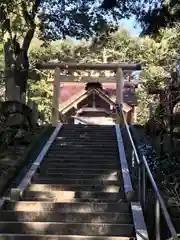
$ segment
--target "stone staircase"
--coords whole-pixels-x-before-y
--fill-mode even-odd
[[[0,239],[7,240],[11,239],[15,240],[19,239],[28,240],[74,240],[78,239],[87,240],[112,240],[149,239],[145,238],[137,237],[139,229],[146,232],[143,216],[141,210],[141,206],[137,203],[132,203],[126,199],[126,195],[124,189],[125,184],[123,177],[115,126],[77,125],[63,125],[63,126],[44,158],[39,168],[28,187],[19,201],[7,200],[4,205],[0,213]]]

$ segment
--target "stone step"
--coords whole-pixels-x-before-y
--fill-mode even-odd
[[[43,196],[42,198],[38,196],[35,195],[37,195],[36,192],[31,192],[32,194],[31,196],[27,196],[23,197],[23,201],[33,201],[50,202],[48,201],[59,203],[108,203],[113,204],[127,202],[124,199],[116,200],[103,199],[95,198],[78,198],[68,197],[70,198],[65,197],[57,199],[50,198]]]
[[[44,157],[44,161],[43,162],[47,163],[51,162],[53,163],[70,162],[78,163],[79,162],[83,162],[84,164],[88,163],[88,164],[90,163],[95,164],[93,163],[103,164],[114,163],[112,164],[119,163],[119,156],[117,157],[118,156],[113,157],[99,156],[94,156],[75,156],[76,155],[69,157],[65,155],[57,156],[51,153],[52,154],[46,153],[48,154]]]
[[[46,178],[47,179],[51,178],[52,179],[53,177],[56,182],[57,180],[57,184],[60,183],[60,179],[79,179],[84,180],[88,179],[97,180],[112,180],[116,181],[120,179],[120,175],[116,174],[118,173],[102,174],[103,175],[96,174],[90,173],[92,174],[80,174],[82,173],[76,174],[70,174],[64,173],[56,175],[55,174],[51,174],[45,175],[47,174],[41,174],[37,173],[34,177],[33,179],[42,179]],[[53,183],[51,182],[50,182],[48,183]]]
[[[115,131],[115,126],[111,128],[106,128],[108,127],[103,128],[99,126],[101,125],[94,125],[94,128],[92,125],[90,128],[88,124],[88,127],[84,128],[86,127],[82,128],[84,127],[78,127],[78,125],[75,125],[71,128],[67,127],[69,128],[63,126],[61,131],[63,134],[63,130],[66,134],[66,132],[91,132],[89,133],[95,132],[99,133],[103,132],[101,133],[105,132],[114,133]]]
[[[32,183],[41,184],[54,184],[52,185],[61,184],[77,184],[88,185],[92,184],[96,185],[101,184],[111,184],[120,185],[121,183],[121,181],[119,180],[107,180],[91,179],[69,179],[65,178],[65,179],[43,178],[34,178],[32,181]]]
[[[117,145],[116,147],[117,144],[114,144],[114,142],[110,144],[106,144],[108,145],[98,143],[98,144],[93,143],[89,144],[91,143],[86,143],[86,141],[85,141],[81,143],[80,143],[77,141],[73,143],[67,142],[57,143],[53,142],[52,146],[49,148],[51,149],[70,148],[84,148],[82,147],[89,148],[87,147],[94,149],[99,149],[103,151],[107,151],[109,149],[111,150],[116,149]]]
[[[94,162],[85,162],[85,163],[81,161],[82,162],[66,161],[59,162],[57,161],[56,163],[52,162],[53,163],[49,162],[47,164],[45,160],[40,166],[41,169],[46,168],[55,168],[59,169],[62,168],[74,168],[89,169],[120,169],[120,164],[118,163],[103,162],[103,165],[102,163]]]
[[[86,158],[89,154],[90,156],[93,155],[97,157],[101,156],[104,157],[109,157],[113,156],[111,157],[119,156],[119,152],[116,150],[115,152],[114,150],[106,152],[102,151],[97,151],[99,150],[94,151],[90,149],[84,151],[83,149],[83,152],[80,148],[80,150],[73,149],[75,150],[68,149],[70,150],[64,150],[58,149],[60,150],[50,150],[48,151],[48,155],[53,155],[51,154],[59,156],[63,155],[68,156],[69,156],[69,157],[75,154],[75,155],[79,157],[80,156],[86,156]]]
[[[68,129],[70,130],[66,129],[66,130],[64,129],[63,128],[59,134],[61,133],[61,135],[70,134],[88,134],[94,136],[95,134],[99,135],[103,134],[101,135],[111,134],[112,136],[115,135],[115,128],[114,130],[112,129],[98,129],[100,130],[96,129]]]
[[[62,133],[55,138],[58,139],[62,139],[62,136],[65,140],[69,139],[73,139],[72,140],[76,139],[80,140],[84,139],[84,140],[88,139],[87,140],[97,139],[95,140],[101,142],[113,141],[117,140],[117,138],[115,134],[107,133],[85,133],[81,132],[83,133],[71,132],[67,132],[65,133],[66,132]]]
[[[117,138],[116,134],[108,133],[99,133],[97,134],[93,132],[92,133],[88,132],[74,132],[70,131],[68,132],[64,132],[64,133],[62,132],[57,135],[55,139],[57,140],[61,140],[62,138],[69,139],[72,137],[73,137],[79,140],[79,141],[83,139],[85,139],[89,140],[94,139],[99,140],[99,142],[107,142],[108,140],[111,141],[118,139]],[[106,137],[111,136],[108,138]]]
[[[63,127],[61,131],[63,133],[71,132],[84,133],[84,132],[87,133],[93,133],[91,132],[100,133],[111,133],[111,134],[115,133],[115,128],[102,128],[95,126],[97,127],[89,127],[91,128],[87,127],[89,128],[76,127],[76,126],[72,128],[65,128]]]
[[[112,137],[110,138],[106,136],[105,138],[99,137],[101,138],[95,137],[97,136],[92,137],[88,136],[89,137],[82,137],[78,136],[77,138],[76,134],[74,137],[70,136],[62,136],[56,137],[55,141],[52,143],[54,144],[63,142],[61,143],[69,143],[71,142],[76,144],[83,143],[81,144],[87,143],[85,144],[90,143],[104,145],[113,144],[117,144],[117,139],[116,137],[112,138]]]
[[[82,213],[80,212],[88,213],[92,213],[96,212],[100,213],[108,212],[125,213],[129,213],[130,209],[130,205],[127,203],[119,203],[115,204],[103,203],[64,203],[48,202],[28,201],[20,201],[16,202],[12,201],[7,201],[4,206],[4,210],[25,211],[29,212],[40,211],[56,211],[60,213],[64,212],[65,213]]]
[[[63,131],[63,128],[61,131],[61,135],[65,135],[69,134],[67,135],[73,134],[71,135],[75,134],[78,135],[82,135],[86,134],[91,136],[98,135],[96,136],[104,135],[106,136],[108,134],[112,136],[115,136],[115,131],[111,130],[112,129],[108,130],[102,130],[92,129],[86,130],[88,129],[84,130],[86,129],[78,130],[80,129],[76,130],[78,129],[71,130],[67,130],[67,129]],[[60,133],[59,134],[60,136]]]
[[[118,172],[117,168],[115,169],[85,169],[79,168],[75,167],[77,168],[57,168],[41,169],[40,167],[39,172],[41,174],[48,174],[52,175],[50,174],[58,175],[62,173],[66,173],[71,174],[69,173],[76,174],[74,173],[81,174],[79,173],[84,174],[89,174],[93,173],[98,174],[106,174],[113,173],[117,174]]]
[[[88,185],[77,184],[73,183],[75,184],[31,184],[28,189],[30,191],[49,191],[53,192],[66,191],[77,191],[78,189],[81,191],[83,191],[84,188],[86,192],[88,189],[92,189],[89,191],[111,192],[110,191],[114,192],[118,192],[121,190],[123,190],[121,186],[118,184],[119,185],[111,184],[105,184],[93,185],[92,183]]]
[[[83,130],[81,131],[77,130],[79,131],[74,130],[76,131],[69,130],[71,131],[66,131],[68,130],[64,131],[63,130],[59,132],[57,136],[57,137],[61,136],[59,137],[66,136],[75,135],[79,137],[95,137],[97,135],[100,140],[101,138],[101,136],[107,136],[107,134],[112,137],[115,137],[116,136],[116,132],[114,131],[97,131],[93,130],[89,131]]]
[[[103,140],[103,141],[96,139],[81,139],[74,137],[76,138],[65,137],[65,139],[63,138],[56,138],[54,142],[53,141],[53,145],[58,146],[73,145],[73,144],[77,145],[81,145],[98,146],[103,148],[107,147],[110,147],[115,148],[113,147],[117,146],[117,139],[114,138],[114,139]]]
[[[118,149],[116,145],[115,144],[111,147],[108,146],[103,148],[98,146],[98,144],[94,144],[94,146],[87,144],[85,143],[81,145],[83,146],[76,146],[79,144],[75,143],[73,144],[67,144],[67,146],[57,145],[53,144],[50,148],[50,151],[65,151],[69,150],[74,151],[80,151],[82,150],[89,151],[89,149],[94,152],[104,152],[108,153],[109,152],[118,151]]]
[[[84,235],[97,236],[95,235],[104,236],[118,236],[116,235],[127,237],[131,237],[134,232],[133,225],[131,224],[110,224],[104,223],[106,224],[98,223],[71,223],[49,222],[19,222],[13,221],[15,222],[0,222],[0,231],[2,235],[2,233],[21,234],[48,234],[75,235]]]
[[[69,214],[49,211],[41,212],[30,212],[24,213],[26,212],[6,211],[2,211],[0,217],[0,221],[25,221],[30,222],[34,221],[37,222],[57,222],[78,223],[105,223],[132,224],[132,218],[131,214],[125,213],[124,214],[118,213],[67,213]]]
[[[37,175],[40,177],[51,178],[70,178],[87,179],[91,178],[94,179],[101,179],[112,180],[116,180],[118,179],[117,172],[113,173],[109,172],[109,175],[106,171],[106,173],[100,172],[102,173],[97,173],[93,171],[91,172],[74,172],[70,173],[67,171],[63,171],[65,172],[57,173],[49,173],[41,172]]]
[[[108,134],[115,135],[115,129],[100,129],[96,128],[92,129],[93,128],[89,129],[79,129],[81,128],[77,129],[78,128],[74,129],[63,129],[61,130],[61,134],[63,134],[63,135],[68,133],[71,134],[86,134],[84,133],[93,135],[96,134],[98,135],[103,134]]]
[[[91,128],[85,128],[87,129],[80,128],[64,129],[62,128],[61,132],[63,133],[61,134],[72,133],[77,133],[81,134],[85,133],[89,134],[87,133],[91,134],[93,133],[97,134],[95,133],[100,134],[104,134],[108,133],[111,134],[115,134],[115,128],[113,129],[114,128],[109,129],[105,128],[107,129],[103,128],[105,129]]]
[[[53,161],[53,159],[58,160],[62,159],[74,161],[82,160],[85,161],[85,160],[90,161],[103,162],[101,161],[110,162],[115,162],[119,161],[120,158],[118,154],[114,155],[98,155],[91,153],[93,152],[87,154],[83,153],[79,154],[75,153],[60,153],[48,152],[44,158],[44,160],[49,161]]]
[[[105,238],[100,236],[93,236],[93,239],[92,238],[92,236],[72,235],[44,235],[40,234],[36,235],[32,234],[0,234],[0,239],[5,240],[131,240],[135,240],[135,238],[131,237],[110,236],[106,236]]]
[[[125,196],[123,192],[110,192],[82,191],[83,190],[77,191],[38,191],[40,190],[35,191],[31,190],[28,190],[24,192],[23,199],[27,201],[42,201],[43,199],[48,201],[65,202],[76,202],[76,200],[81,201],[82,199],[82,203],[85,200],[89,199],[95,201],[99,200],[108,202],[111,201],[121,202],[125,202]]]
[[[54,152],[61,151],[75,151],[80,152],[78,151],[90,152],[90,151],[102,153],[111,153],[116,152],[114,153],[118,152],[118,149],[116,147],[108,148],[110,147],[102,148],[101,148],[97,146],[91,146],[83,144],[85,145],[83,146],[69,146],[71,145],[65,146],[53,146],[48,150],[51,151],[56,151]]]
[[[52,146],[58,147],[63,146],[63,147],[72,146],[83,146],[98,147],[104,149],[108,147],[113,148],[117,145],[117,141],[109,142],[111,141],[103,142],[98,142],[98,146],[96,142],[96,145],[94,141],[88,141],[90,140],[84,141],[80,141],[77,139],[73,141],[72,140],[64,141],[64,140],[63,138],[61,142],[61,140],[56,140],[54,141]]]
[[[106,129],[111,129],[111,130],[115,128],[115,126],[113,125],[100,125],[90,124],[86,125],[78,124],[64,124],[63,127],[63,129],[101,129],[99,130]]]

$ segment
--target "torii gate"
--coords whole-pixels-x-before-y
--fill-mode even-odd
[[[52,111],[52,126],[56,126],[59,121],[59,107],[60,87],[60,83],[67,82],[89,82],[93,83],[97,82],[104,83],[110,83],[115,82],[116,84],[116,103],[117,105],[122,107],[123,101],[123,91],[124,81],[123,72],[129,72],[137,70],[141,70],[141,65],[140,63],[136,64],[120,63],[109,63],[105,64],[87,63],[78,64],[76,63],[60,63],[50,62],[48,63],[41,63],[37,65],[38,70],[39,69],[55,69],[55,77],[53,83],[53,90]],[[83,70],[99,70],[97,71],[113,70],[116,74],[114,81],[113,82],[113,77],[94,77],[90,76],[82,77],[77,78],[73,76],[64,75],[60,75],[60,69],[63,70],[68,70],[72,71],[79,70],[85,71]]]

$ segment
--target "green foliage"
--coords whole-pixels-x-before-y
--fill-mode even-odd
[[[36,83],[30,83],[29,85],[28,92],[28,96],[31,100],[35,101],[38,105],[38,109],[40,113],[41,117],[41,118],[43,121],[43,123],[50,123],[51,121],[51,116],[52,98],[52,83],[47,82],[47,78],[45,78],[40,81]]]
[[[93,1],[95,0],[52,0],[54,1],[46,0],[25,0],[19,1],[9,0],[11,1],[2,0],[0,4],[0,40],[4,40],[6,47],[5,56],[5,76],[8,76],[5,81],[9,81],[10,78],[14,80],[15,84],[20,87],[20,95],[26,92],[26,87],[28,79],[29,61],[28,51],[31,43],[34,37],[35,36],[42,40],[44,45],[53,40],[62,39],[69,37],[79,39],[88,39],[100,35],[108,30],[112,24],[113,27],[110,29],[115,29],[118,25],[119,20],[130,15],[130,8],[132,5],[133,0],[127,0],[127,4],[122,4],[120,0],[117,8],[111,7],[111,9],[105,7],[101,0]],[[64,51],[67,58],[68,53]]]
[[[21,38],[32,26],[36,26],[36,31],[39,37],[44,40],[63,39],[68,36],[80,39],[84,38],[87,39],[101,33],[111,25],[118,26],[118,21],[125,17],[129,17],[131,13],[131,9],[133,6],[133,0],[126,0],[126,5],[120,1],[116,1],[118,5],[110,9],[104,7],[101,0],[96,1],[92,0],[86,0],[82,1],[70,0],[65,1],[59,0],[55,0],[51,1],[47,0],[28,0],[26,1],[2,0],[0,6],[0,19],[2,34],[6,32],[18,34]]]
[[[142,29],[143,29],[142,34],[153,34],[154,36],[158,36],[161,29],[170,28],[174,27],[178,25],[179,25],[180,17],[180,2],[175,0],[167,0],[163,1],[159,0],[154,1],[150,0],[145,0],[147,1],[136,1],[134,2],[138,3],[136,8],[135,6],[135,12],[134,12],[138,20],[140,21]]]

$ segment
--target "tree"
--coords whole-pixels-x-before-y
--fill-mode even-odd
[[[107,29],[110,24],[116,25],[121,18],[130,14],[130,6],[132,5],[132,1],[128,0],[127,4],[123,4],[119,0],[120,4],[116,7],[108,8],[99,1],[89,0],[79,1],[71,0],[66,1],[62,0],[55,1],[43,0],[28,0],[26,1],[2,0],[0,6],[1,37],[5,42],[4,46],[5,60],[5,78],[7,79],[6,90],[8,90],[8,81],[20,87],[20,94],[25,93],[28,79],[29,66],[28,51],[32,40],[35,34],[46,43],[45,41],[47,41],[69,37],[75,37],[78,39],[87,39],[96,35]],[[12,94],[7,92],[7,98]]]
[[[177,23],[179,26],[180,16],[180,2],[176,0],[172,0],[164,1],[160,0],[156,1],[150,1],[148,0],[143,2],[142,6],[140,3],[139,12],[137,7],[135,15],[136,14],[137,18],[140,22],[143,30],[141,34],[152,34],[155,36],[159,34],[159,30],[161,29],[170,28],[177,26]]]

